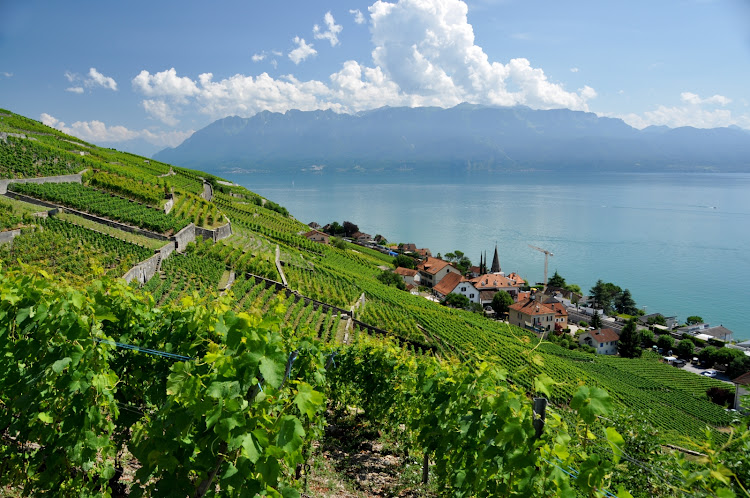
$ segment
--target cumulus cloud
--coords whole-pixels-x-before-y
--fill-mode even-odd
[[[264,53],[259,53],[257,54],[253,54],[251,58],[253,62],[258,62],[262,61],[266,58],[266,54]]]
[[[714,95],[710,97],[703,99],[697,94],[689,92],[683,92],[680,96],[682,101],[691,104],[695,105],[710,104],[715,104],[725,106],[731,103],[731,99],[721,95]]]
[[[358,9],[353,9],[348,12],[354,16],[354,20],[356,24],[363,24],[367,21],[366,20],[362,12]]]
[[[100,142],[120,142],[140,138],[152,144],[160,146],[177,146],[192,134],[194,130],[185,131],[153,132],[147,129],[137,130],[131,130],[121,125],[109,126],[99,120],[73,122],[70,126],[47,113],[41,113],[40,120],[45,124],[68,134],[76,136],[86,141],[95,143]]]
[[[114,78],[106,76],[98,71],[96,68],[91,67],[87,75],[84,76],[68,71],[64,73],[65,78],[71,83],[79,83],[65,90],[75,93],[83,93],[83,87],[89,88],[100,87],[115,91],[117,91],[117,84]]]
[[[143,69],[132,81],[133,88],[147,96],[168,96],[179,100],[183,100],[187,97],[195,95],[200,92],[195,84],[189,77],[178,77],[175,68],[171,68],[168,70],[152,74]]]
[[[343,29],[341,25],[337,25],[333,16],[330,11],[324,15],[324,20],[327,30],[324,31],[319,25],[315,24],[313,28],[314,38],[317,39],[324,39],[329,41],[331,46],[339,44],[338,35]]]
[[[506,62],[491,61],[482,48],[476,45],[472,26],[467,22],[467,5],[461,0],[400,0],[396,3],[377,1],[369,8],[372,40],[372,64],[367,65],[354,60],[345,61],[339,70],[323,80],[300,81],[291,74],[275,78],[266,73],[254,76],[240,74],[217,80],[208,72],[193,78],[178,75],[174,68],[152,75],[145,70],[133,79],[133,88],[146,97],[156,97],[170,104],[172,110],[190,104],[213,118],[235,115],[250,116],[262,110],[281,112],[291,109],[311,110],[326,109],[349,113],[385,106],[431,106],[450,107],[462,102],[509,106],[521,104],[540,109],[561,108],[588,110],[588,101],[597,97],[596,91],[587,85],[572,92],[549,79],[543,70],[524,58],[512,59]],[[318,52],[298,36],[293,40],[297,47],[287,55],[296,65]],[[147,110],[157,119],[157,108]],[[331,15],[330,24],[336,25]]]
[[[304,39],[297,36],[294,38],[294,42],[297,46],[297,48],[293,49],[287,56],[297,65],[309,57],[317,54],[317,51],[314,49],[312,44],[307,44]]]
[[[734,125],[746,128],[750,127],[750,115],[734,115],[730,109],[716,108],[716,106],[725,106],[731,103],[731,99],[720,95],[704,98],[692,92],[682,92],[679,99],[687,105],[671,106],[660,105],[654,110],[646,111],[642,114],[631,113],[620,117],[633,127],[641,129],[651,125],[663,125],[671,127],[677,127],[690,126],[698,128],[706,128],[723,127]]]
[[[575,67],[571,67],[573,68],[570,68],[570,71],[574,73],[575,73],[579,72],[579,68]]]
[[[180,122],[174,115],[174,110],[170,107],[168,103],[162,100],[155,100],[147,99],[140,102],[145,111],[154,118],[170,126],[175,126]]]

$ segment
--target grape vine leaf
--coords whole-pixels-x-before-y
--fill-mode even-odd
[[[324,404],[325,400],[323,394],[314,390],[308,383],[300,383],[298,386],[298,392],[294,400],[301,413],[304,413],[309,419],[313,419],[318,408]]]
[[[293,416],[287,415],[282,418],[281,425],[277,438],[277,445],[285,451],[289,453],[295,452],[302,444],[305,432],[299,419]]]
[[[607,392],[602,389],[594,387],[581,386],[576,392],[570,403],[571,409],[578,411],[580,417],[588,424],[593,423],[597,416],[606,415],[612,412],[613,406],[612,400]]]

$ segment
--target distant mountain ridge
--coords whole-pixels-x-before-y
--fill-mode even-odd
[[[638,131],[620,119],[600,117],[592,113],[564,109],[534,110],[527,107],[497,107],[463,104],[448,109],[432,107],[406,108],[385,107],[350,115],[324,111],[289,111],[285,113],[261,112],[250,118],[230,117],[218,120],[195,133],[178,147],[165,149],[154,155],[155,159],[192,168],[217,172],[237,170],[275,172],[390,172],[397,171],[458,173],[472,171],[570,170],[591,171],[687,171],[750,172],[750,132],[736,127],[706,129],[653,126]]]

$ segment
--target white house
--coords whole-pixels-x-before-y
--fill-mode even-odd
[[[604,329],[592,330],[582,334],[579,338],[579,343],[583,345],[587,345],[595,348],[597,354],[613,355],[617,354],[617,348],[619,340],[619,335],[615,330],[608,328]]]

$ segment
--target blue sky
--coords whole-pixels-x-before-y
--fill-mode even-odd
[[[632,0],[628,2],[517,0],[283,1],[79,1],[69,2],[2,0],[0,8],[0,106],[50,124],[90,141],[146,154],[175,145],[210,122],[229,115],[250,116],[262,110],[317,109],[352,112],[388,105],[449,107],[463,101],[499,105],[525,105],[541,109],[566,107],[624,119],[638,128],[653,125],[710,127],[735,125],[750,129],[750,8],[741,0]]]

